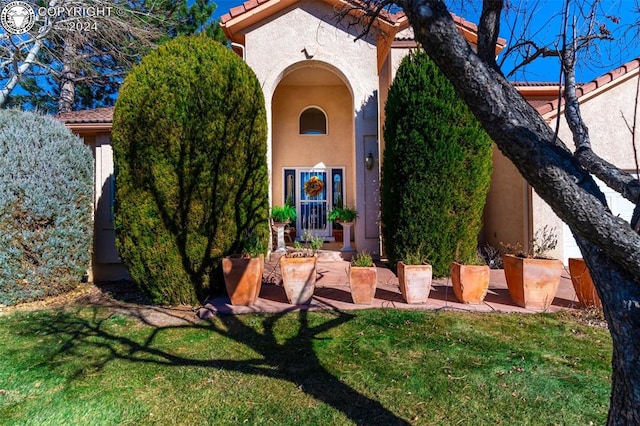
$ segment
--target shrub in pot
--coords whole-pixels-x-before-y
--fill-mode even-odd
[[[356,254],[351,261],[349,272],[349,283],[352,297],[354,304],[372,304],[375,295],[377,284],[377,271],[370,254],[366,250]]]
[[[415,304],[426,303],[431,288],[432,276],[432,266],[426,262],[426,258],[417,253],[403,255],[403,260],[398,261],[397,266],[397,272],[399,283],[400,291],[404,300],[409,304]]]
[[[337,207],[329,212],[328,219],[335,222],[342,223],[349,222],[353,222],[358,216],[358,211],[354,208],[347,208]]]
[[[304,244],[296,241],[295,246],[295,250],[288,252],[280,258],[280,265],[283,284],[288,302],[292,304],[310,304],[315,289],[316,279],[316,274],[317,252],[322,246],[323,242],[320,237],[311,235],[307,230],[302,237]]]
[[[295,208],[288,204],[283,205],[285,206],[273,206],[271,212],[271,216],[274,222],[279,223],[286,223],[295,222],[297,218],[297,214]]]
[[[551,305],[558,288],[563,267],[562,262],[556,259],[545,257],[546,252],[555,248],[557,244],[557,237],[553,228],[546,227],[536,232],[528,252],[518,251],[514,254],[508,253],[504,255],[503,259],[505,276],[509,292],[512,299],[516,304],[522,307],[536,309],[546,309]]]
[[[489,284],[490,270],[489,266],[485,264],[481,257],[476,255],[470,259],[451,262],[451,280],[454,294],[459,301],[466,304],[482,304],[487,293]]]
[[[226,290],[233,305],[248,306],[255,304],[259,295],[262,283],[262,278],[264,270],[264,247],[261,241],[252,233],[248,233],[242,244],[241,253],[227,256],[222,259],[222,267]]]

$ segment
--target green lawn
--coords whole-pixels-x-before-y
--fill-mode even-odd
[[[356,424],[375,425],[410,424],[433,425],[544,425],[551,424],[584,425],[605,423],[610,387],[610,339],[607,330],[581,325],[567,314],[551,315],[481,314],[387,310],[261,315],[227,316],[197,325],[152,328],[103,309],[85,308],[75,310],[22,312],[0,317],[0,423],[24,425],[204,424],[333,425]]]

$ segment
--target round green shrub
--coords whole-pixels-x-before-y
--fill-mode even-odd
[[[404,58],[388,94],[384,132],[385,145],[381,181],[382,213],[382,233],[387,254],[392,268],[400,260],[408,260],[413,263],[426,261],[432,264],[434,276],[449,275],[449,265],[452,260],[468,262],[476,258],[478,236],[482,226],[482,214],[489,186],[492,167],[492,142],[446,78],[442,74],[424,51],[418,50]]]
[[[80,282],[90,266],[90,253],[92,241],[93,163],[91,150],[59,122],[49,117],[12,110],[0,110],[0,304],[9,305],[33,300],[71,290]]]
[[[118,250],[134,281],[158,304],[198,303],[207,297],[224,291],[220,263],[224,255],[248,250],[248,240],[267,248],[269,235],[268,214],[268,180],[266,160],[267,127],[264,98],[258,81],[251,69],[230,50],[206,37],[179,37],[164,44],[144,58],[126,78],[120,91],[114,114],[113,138],[116,184],[115,220]]]

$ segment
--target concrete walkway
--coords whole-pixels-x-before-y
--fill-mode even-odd
[[[455,298],[449,279],[434,279],[427,303],[421,304],[406,304],[401,295],[396,275],[383,264],[377,264],[378,281],[375,297],[372,305],[357,305],[352,302],[348,278],[349,262],[342,260],[338,252],[325,251],[321,253],[317,265],[318,277],[313,299],[310,305],[292,305],[288,303],[281,282],[279,257],[272,255],[271,259],[266,263],[260,297],[254,306],[232,306],[227,296],[210,300],[198,313],[199,317],[205,319],[218,314],[274,313],[307,309],[351,310],[373,308],[422,309],[446,309],[477,312],[509,312],[532,313],[541,311],[522,308],[512,302],[507,289],[503,270],[491,270],[489,290],[483,304],[477,305],[462,304]],[[547,312],[556,312],[560,310],[580,308],[567,269],[562,276],[557,294]]]

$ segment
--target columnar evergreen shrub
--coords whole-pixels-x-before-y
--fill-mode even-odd
[[[267,248],[269,234],[268,215],[268,181],[266,159],[266,115],[262,90],[253,72],[237,55],[207,37],[178,37],[162,45],[142,60],[127,77],[119,93],[114,115],[113,133],[116,179],[115,223],[119,252],[133,279],[158,304],[196,303],[225,290],[220,267],[222,256],[245,250],[247,242],[255,237]]]
[[[91,150],[58,121],[31,113],[0,109],[0,304],[12,304],[29,301],[70,290],[80,282],[90,265],[90,252],[92,240],[93,164]]]
[[[450,261],[456,259],[466,261],[476,258],[477,238],[482,226],[482,213],[489,186],[492,167],[492,142],[465,104],[458,98],[453,87],[422,50],[410,54],[402,61],[388,95],[384,132],[385,146],[382,170],[382,228],[385,247],[392,267],[399,260],[418,257],[431,263],[436,276],[448,275]]]

